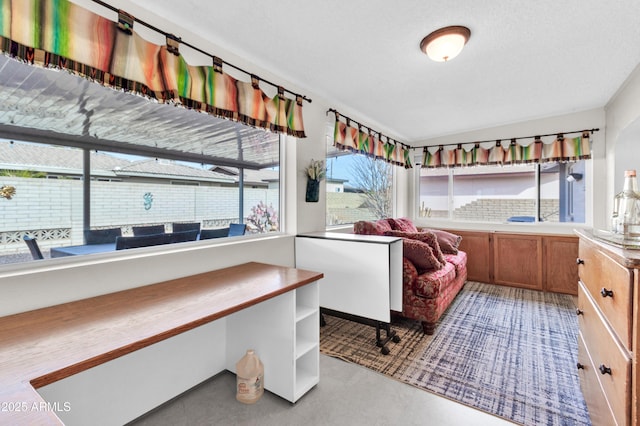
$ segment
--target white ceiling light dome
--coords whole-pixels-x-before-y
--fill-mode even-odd
[[[470,30],[466,27],[462,26],[451,26],[439,29],[429,34],[421,41],[420,46],[421,50],[429,56],[433,60],[439,62],[446,62],[456,57],[462,50],[469,39],[471,34]]]

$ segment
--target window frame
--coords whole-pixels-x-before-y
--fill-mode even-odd
[[[415,202],[413,208],[414,215],[419,220],[437,221],[452,227],[475,229],[489,228],[494,229],[501,229],[503,225],[507,229],[520,226],[540,228],[544,227],[559,228],[587,228],[592,226],[593,216],[591,209],[592,205],[592,183],[590,178],[593,174],[593,162],[585,159],[574,162],[567,162],[567,171],[572,170],[572,165],[582,161],[585,175],[589,177],[584,181],[584,222],[563,221],[540,221],[541,192],[540,187],[540,163],[535,163],[535,207],[534,222],[527,223],[517,222],[494,222],[483,220],[462,220],[453,218],[454,204],[454,181],[453,176],[455,168],[447,168],[448,190],[448,196],[447,200],[448,212],[447,217],[426,217],[420,215],[421,203],[421,194],[420,190],[422,165],[417,162],[413,176],[415,187],[414,196]]]
[[[284,148],[286,144],[286,136],[279,133],[274,133],[275,137],[273,142],[278,144],[279,155],[277,191],[278,191],[278,204],[272,206],[277,209],[278,219],[278,230],[253,234],[249,234],[251,238],[267,238],[282,233],[286,225],[284,211],[286,191],[283,185],[284,181],[284,173],[286,157]],[[26,135],[21,138],[4,139],[8,142],[16,139],[23,143],[49,146],[70,148],[82,151],[83,159],[80,171],[81,174],[77,176],[65,176],[65,180],[83,181],[88,169],[89,184],[97,180],[107,183],[119,184],[123,180],[104,179],[100,176],[95,179],[91,172],[91,164],[86,161],[86,151],[91,151],[94,149],[87,147],[83,148],[61,144],[56,140],[45,142],[41,140],[32,140]],[[91,229],[92,225],[91,220],[91,199],[86,197],[91,197],[91,189],[87,190],[86,186],[83,183],[82,190],[82,211],[76,211],[75,215],[79,214],[84,218],[81,233],[86,229]],[[246,217],[251,214],[251,206],[246,206],[235,205],[242,223],[246,223]],[[234,184],[240,203],[245,198],[243,192],[251,188],[242,186],[241,180]],[[8,265],[31,264],[34,259],[29,260],[5,263],[0,264],[0,269]],[[164,180],[168,187],[183,186],[179,184],[175,186],[175,178],[168,178]],[[45,180],[60,180],[61,175],[53,173],[52,176],[45,176]],[[122,152],[115,147],[108,150],[110,153],[121,154],[126,154],[129,152]],[[200,183],[196,183],[191,185],[186,185],[190,188],[195,187],[201,187]],[[160,251],[172,249],[174,247],[165,247],[159,246]],[[166,158],[159,150],[157,158]],[[223,241],[207,240],[208,243],[219,243]],[[180,161],[180,159],[172,156],[168,159]],[[73,241],[74,230],[69,238]],[[47,260],[58,260],[55,258],[47,258]],[[22,246],[19,250],[23,253]],[[72,246],[78,243],[72,242]],[[85,256],[79,256],[78,260]],[[230,241],[225,239],[225,243]],[[240,171],[244,169],[239,168]]]

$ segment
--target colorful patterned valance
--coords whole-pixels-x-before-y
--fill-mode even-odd
[[[357,153],[363,154],[377,159],[381,159],[389,163],[407,168],[412,168],[411,157],[411,149],[408,147],[359,124],[355,127],[352,126],[352,120],[346,117],[346,123],[340,120],[341,115],[334,111],[336,115],[336,120],[334,130],[334,146],[342,150],[347,150]]]
[[[295,99],[286,98],[282,87],[272,99],[259,88],[259,79],[254,76],[251,82],[242,82],[223,72],[221,59],[214,58],[212,66],[190,66],[179,53],[177,39],[167,37],[169,45],[161,46],[147,41],[131,30],[131,25],[111,21],[66,0],[0,0],[0,48],[3,52],[28,63],[65,69],[109,87],[137,93],[161,102],[172,102],[188,108],[301,138],[305,136],[302,113],[302,97],[298,95]]]
[[[549,143],[544,143],[540,137],[532,138],[526,146],[526,141],[520,142],[514,138],[506,145],[498,139],[493,146],[486,147],[486,143],[465,144],[449,147],[440,146],[434,147],[424,147],[423,152],[422,167],[432,168],[443,167],[451,168],[456,167],[479,165],[507,165],[529,163],[558,162],[569,162],[591,158],[589,131],[584,131],[580,136],[571,138],[558,135]]]

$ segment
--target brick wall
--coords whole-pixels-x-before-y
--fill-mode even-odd
[[[535,207],[535,200],[531,199],[492,199],[484,198],[467,204],[459,208],[454,211],[454,218],[461,220],[472,220],[490,222],[506,222],[509,217],[514,216],[535,216],[536,212]],[[559,219],[559,200],[548,200],[543,199],[541,202],[541,217],[548,221],[553,221],[557,222]]]

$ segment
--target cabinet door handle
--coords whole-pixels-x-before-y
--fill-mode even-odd
[[[576,315],[583,315],[584,312],[581,309],[577,308],[576,311]]]
[[[585,368],[584,365],[579,362],[576,365],[577,369],[583,369]]]
[[[614,295],[613,290],[609,290],[603,287],[600,292],[603,298],[604,297],[613,297]]]
[[[584,265],[585,261],[584,263],[584,259],[578,258],[576,260],[577,265],[582,265],[580,264]]]
[[[612,372],[611,368],[607,367],[603,364],[602,364],[598,367],[602,375],[607,374],[611,375],[612,373]]]

